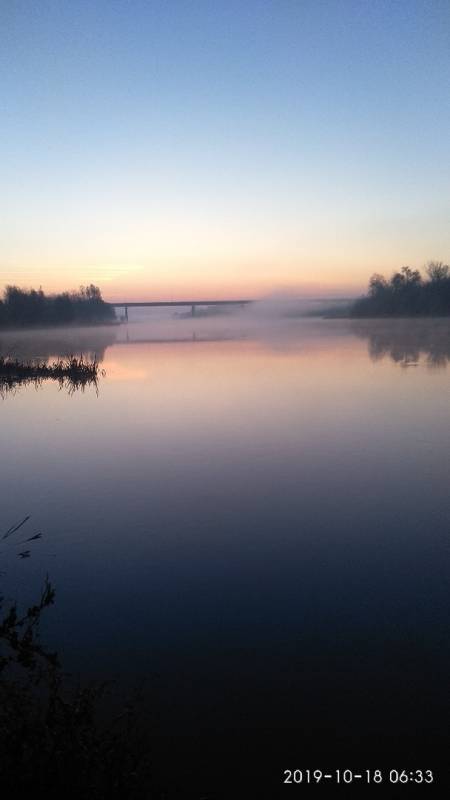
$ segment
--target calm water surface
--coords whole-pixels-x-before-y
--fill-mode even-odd
[[[383,323],[306,320],[242,322],[204,319],[131,324],[118,329],[3,335],[1,352],[48,356],[76,350],[98,354],[106,373],[98,388],[70,396],[53,385],[24,388],[0,401],[2,525],[5,529],[30,513],[25,533],[44,532],[28,560],[19,560],[13,539],[5,550],[7,590],[13,595],[33,599],[47,571],[57,590],[57,603],[46,620],[45,635],[63,654],[70,669],[129,680],[146,674],[162,727],[176,723],[178,731],[285,729],[301,726],[337,738],[408,736],[417,729],[431,740],[446,716],[448,658],[450,386],[450,328],[444,321]]]

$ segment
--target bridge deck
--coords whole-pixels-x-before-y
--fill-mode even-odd
[[[115,307],[131,308],[132,307],[173,307],[180,306],[184,307],[201,306],[239,305],[245,305],[250,303],[253,301],[248,299],[244,299],[242,300],[193,300],[171,301],[146,301],[142,302],[136,301],[127,301],[121,302],[117,301],[109,302],[108,304]]]

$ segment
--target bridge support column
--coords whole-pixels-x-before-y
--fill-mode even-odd
[[[191,307],[191,314],[193,318],[195,315],[195,306],[194,303]]]
[[[128,323],[128,308],[129,307],[125,306],[125,318]]]

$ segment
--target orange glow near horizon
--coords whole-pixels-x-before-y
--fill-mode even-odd
[[[282,292],[306,296],[357,295],[365,291],[372,273],[379,272],[388,276],[405,265],[421,269],[430,258],[445,259],[445,238],[418,225],[393,237],[389,230],[383,239],[377,226],[354,218],[344,218],[342,212],[325,206],[313,212],[300,202],[298,214],[281,217],[275,203],[270,211],[251,207],[246,218],[240,219],[239,193],[228,202],[238,204],[233,218],[229,209],[222,220],[218,209],[192,208],[181,209],[167,202],[149,226],[143,208],[120,206],[108,218],[106,198],[100,207],[85,210],[82,205],[74,216],[63,220],[58,210],[30,235],[17,236],[5,250],[0,266],[0,285],[13,284],[26,287],[42,287],[46,292],[67,291],[92,282],[99,286],[105,299],[111,301],[191,299],[251,299]]]
[[[271,275],[267,269],[258,274],[256,269],[216,270],[213,274],[197,271],[191,274],[186,270],[172,270],[157,271],[135,268],[111,269],[96,266],[83,268],[52,269],[48,267],[2,270],[0,292],[6,285],[17,285],[24,288],[42,288],[47,294],[76,290],[79,286],[93,283],[99,286],[106,301],[143,301],[229,299],[257,299],[273,294],[293,294],[308,297],[318,297],[330,294],[355,295],[365,291],[369,277],[376,268],[369,270],[363,278],[355,271],[345,270],[340,275],[308,269],[274,269]]]
[[[119,250],[114,259],[108,257],[113,248],[113,242],[108,242],[104,249],[97,244],[94,258],[89,259],[81,246],[66,261],[62,253],[68,249],[61,244],[61,261],[57,259],[56,252],[50,252],[40,261],[25,258],[25,253],[0,269],[0,289],[9,284],[43,289],[47,293],[73,290],[90,283],[98,284],[106,301],[143,301],[229,299],[255,299],[274,294],[292,294],[308,297],[316,297],[333,295],[354,296],[366,291],[370,275],[377,271],[388,276],[406,264],[422,270],[427,260],[437,256],[426,242],[419,250],[412,241],[407,247],[389,252],[380,245],[377,250],[362,242],[356,251],[346,241],[336,250],[324,240],[319,252],[311,240],[308,247],[285,243],[277,248],[273,244],[265,253],[255,237],[253,244],[237,242],[235,250],[230,246],[223,252],[222,241],[173,242],[168,234],[167,243],[159,241],[154,253],[144,237],[140,250],[147,244],[153,256],[119,261]]]

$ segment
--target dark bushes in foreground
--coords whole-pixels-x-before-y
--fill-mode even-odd
[[[121,708],[119,713],[113,712],[107,696],[109,684],[97,683],[83,686],[75,685],[63,671],[56,653],[49,652],[39,639],[39,625],[43,612],[54,603],[55,592],[47,579],[38,602],[20,614],[16,603],[7,604],[0,594],[0,786],[4,797],[15,795],[33,796],[41,792],[48,798],[75,798],[79,800],[127,800],[154,797],[149,767],[149,738],[141,717],[133,703]],[[27,522],[27,518],[10,529],[0,538],[3,546],[14,540],[13,534]],[[41,534],[29,537],[26,541],[34,544]],[[22,557],[29,550],[16,554]]]
[[[48,326],[74,324],[93,324],[103,322],[112,322],[115,318],[114,309],[107,303],[103,301],[99,288],[92,285],[80,288],[78,292],[66,292],[59,294],[47,295],[41,290],[26,290],[13,286],[6,287],[3,298],[0,302],[0,327]]]
[[[42,611],[54,601],[54,591],[47,581],[39,602],[20,616],[15,605],[9,608],[0,623],[0,776],[2,789],[6,796],[13,792],[42,790],[49,797],[60,797],[90,800],[150,797],[143,789],[149,786],[148,749],[146,738],[139,729],[139,716],[132,705],[113,717],[109,711],[102,713],[102,704],[108,689],[108,684],[92,684],[84,687],[73,686],[63,672],[55,654],[49,653],[38,643],[37,630]]]
[[[356,301],[351,310],[351,315],[355,317],[382,317],[397,316],[401,317],[420,316],[450,316],[450,267],[440,262],[429,262],[427,269],[427,279],[423,279],[418,270],[413,270],[409,267],[403,267],[400,272],[395,272],[389,281],[379,274],[375,274],[370,278],[368,295]]]

